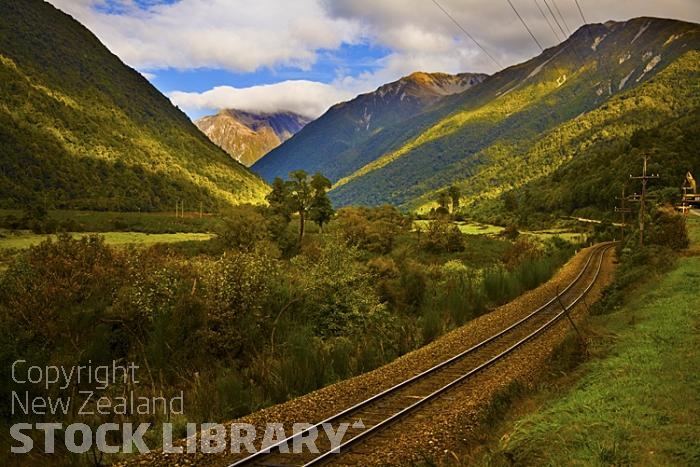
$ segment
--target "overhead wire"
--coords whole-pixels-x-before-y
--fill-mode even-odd
[[[503,66],[488,52],[486,48],[481,45],[452,15],[435,0],[432,0],[435,5],[459,28],[462,32],[484,52],[499,68],[503,68]]]
[[[575,3],[581,16],[584,25],[588,24],[588,22],[585,17],[581,7],[578,0],[575,0]]]
[[[556,3],[556,0],[551,0],[565,27],[569,35],[571,34],[571,30],[566,22],[564,17],[558,7]]]
[[[543,0],[544,3],[550,13],[561,32],[565,39],[568,36],[557,19],[555,14],[549,5],[550,4],[546,1],[548,0]]]
[[[530,35],[541,51],[544,51],[544,49],[533,33],[528,26],[524,20],[511,1],[512,0],[507,0],[509,4],[515,13],[518,17],[525,28]]]
[[[557,33],[554,27],[549,19],[546,15],[544,11],[540,6],[537,0],[533,0],[541,14],[546,21],[552,31],[554,36],[557,43],[561,42],[562,40]]]

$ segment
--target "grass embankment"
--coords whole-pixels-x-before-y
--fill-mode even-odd
[[[657,278],[651,277],[619,306],[589,320],[589,334],[594,336],[587,350],[595,357],[578,369],[580,377],[565,395],[558,397],[555,383],[528,401],[519,401],[499,429],[500,442],[494,435],[485,455],[470,457],[469,464],[492,465],[700,465],[700,299],[698,295],[700,284],[700,218],[688,218],[692,243],[691,249],[681,257],[671,271]],[[514,412],[524,410],[532,411],[519,420]]]

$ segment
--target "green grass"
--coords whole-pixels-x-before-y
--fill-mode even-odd
[[[576,232],[566,229],[550,229],[538,231],[523,231],[520,233],[535,237],[542,240],[546,240],[556,237],[571,243],[584,243],[586,240],[586,235],[582,233]],[[500,226],[469,221],[461,221],[456,223],[462,233],[466,235],[497,235],[503,232],[504,228]],[[427,229],[428,225],[431,221],[427,220],[415,220],[414,225],[424,230]]]
[[[473,222],[456,222],[457,225],[462,233],[468,235],[495,235],[501,233],[504,229],[503,227],[492,225]],[[424,230],[427,229],[428,225],[431,221],[427,220],[415,220],[414,225]]]
[[[588,237],[586,233],[572,232],[568,232],[564,231],[560,232],[546,231],[523,231],[522,234],[525,235],[533,236],[539,239],[544,240],[553,238],[557,237],[565,241],[575,244],[581,244],[585,243]]]
[[[129,232],[158,233],[205,232],[211,232],[217,229],[221,222],[219,218],[204,213],[201,218],[198,212],[185,212],[185,217],[176,217],[174,211],[166,212],[125,212],[103,211],[67,210],[49,210],[48,219],[59,227],[68,227],[64,230],[87,232],[112,232],[116,231]],[[26,214],[20,210],[0,209],[0,227],[12,229],[12,222],[21,221]]]
[[[697,295],[700,284],[700,256],[696,254],[700,239],[700,218],[688,220],[695,249],[679,260],[676,268],[659,280],[651,282],[643,292],[619,309],[609,314],[593,318],[593,325],[602,329],[607,338],[594,340],[590,350],[604,357],[586,363],[583,369],[583,376],[566,395],[556,398],[543,408],[519,420],[501,440],[497,448],[481,461],[487,465],[700,465],[700,350],[700,300]]]
[[[210,240],[215,235],[206,233],[184,233],[162,234],[152,234],[137,232],[106,232],[98,234],[104,237],[106,243],[114,245],[150,245],[158,243],[169,243],[191,241],[199,241]],[[0,233],[0,250],[17,249],[25,249],[40,243],[48,238],[54,237],[54,235],[48,234],[36,234],[24,231],[15,233]],[[77,233],[72,235],[81,236],[90,235],[90,233]]]

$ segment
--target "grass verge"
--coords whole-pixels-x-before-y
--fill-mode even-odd
[[[538,394],[516,402],[495,431],[479,450],[480,454],[464,456],[460,465],[469,457],[469,465],[700,465],[700,331],[700,299],[697,292],[700,286],[700,257],[697,253],[700,233],[700,220],[689,220],[691,238],[695,243],[670,272],[635,289],[634,295],[628,295],[621,305],[589,320],[589,331],[595,335],[587,350],[595,357],[556,383],[551,383]],[[562,385],[568,387],[562,396]]]

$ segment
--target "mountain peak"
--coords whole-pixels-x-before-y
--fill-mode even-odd
[[[334,105],[326,113],[310,124],[283,145],[285,149],[276,148],[256,163],[252,169],[270,181],[277,176],[283,176],[302,165],[310,172],[321,171],[334,182],[348,170],[353,170],[368,162],[365,157],[372,152],[361,149],[363,145],[379,135],[395,131],[402,122],[417,118],[433,109],[450,96],[464,92],[486,79],[487,75],[467,73],[453,75],[445,73],[430,73],[419,71],[381,86],[372,92],[362,94],[351,100]],[[340,153],[346,153],[343,163],[327,164]]]
[[[236,160],[247,166],[251,165],[264,155],[294,135],[308,123],[309,119],[293,112],[259,113],[230,108],[220,110],[216,115],[208,116],[198,119],[195,123],[200,130]]]
[[[667,86],[668,101],[644,97],[647,90],[657,98],[663,94],[653,87],[655,77],[675,63],[670,76],[694,76],[697,52],[700,47],[700,27],[695,24],[663,19],[640,18],[629,21],[589,25],[581,28],[564,42],[525,62],[511,66],[490,76],[416,72],[331,109],[292,139],[263,158],[252,168],[268,180],[295,168],[324,172],[335,184],[330,196],[336,204],[376,204],[389,203],[412,207],[431,202],[437,192],[453,184],[460,187],[465,197],[497,196],[503,189],[548,174],[595,144],[606,144],[611,134],[618,140],[633,132],[641,124],[652,125],[664,116],[674,118],[696,105],[688,99],[694,89],[691,85]],[[586,131],[589,125],[598,124],[602,127],[593,140]],[[601,121],[587,121],[585,116],[598,109]],[[465,90],[462,86],[470,80],[480,83]],[[515,183],[512,174],[519,174]]]

